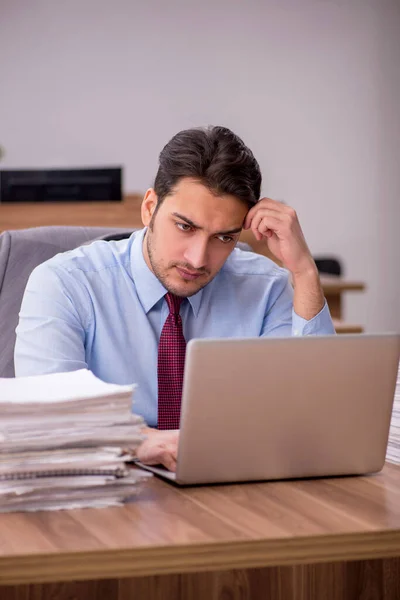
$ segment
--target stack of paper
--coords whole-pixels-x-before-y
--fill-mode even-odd
[[[389,437],[386,460],[393,463],[400,464],[400,363],[397,378],[397,382],[395,392],[391,423]]]
[[[0,512],[19,510],[40,510],[81,507],[100,507],[120,504],[135,494],[141,481],[148,477],[148,473],[130,467],[126,463],[133,459],[135,450],[143,439],[142,433],[143,419],[132,413],[132,403],[135,386],[108,384],[98,379],[86,369],[74,372],[13,379],[0,379]]]

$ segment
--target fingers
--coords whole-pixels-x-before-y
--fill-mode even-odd
[[[249,212],[246,218],[244,228],[250,228],[258,241],[265,237],[269,238],[276,234],[279,239],[295,231],[299,226],[296,212],[292,208],[275,201],[267,199],[261,201],[254,207]]]
[[[275,211],[267,209],[263,209],[258,211],[253,218],[251,222],[251,229],[253,233],[257,240],[261,240],[264,236],[271,237],[274,232],[278,232],[283,226],[283,221],[281,216]]]
[[[161,464],[171,471],[176,471],[176,465],[178,446],[179,432],[159,432],[157,431],[155,435],[152,435],[141,444],[136,451],[136,458],[144,464],[153,465]]]
[[[165,444],[164,447],[160,447],[158,451],[154,455],[153,460],[156,460],[151,464],[161,464],[169,470],[174,472],[176,471],[177,453],[177,445],[172,443],[168,444]]]
[[[155,444],[151,442],[145,441],[139,447],[136,452],[136,458],[145,464],[153,465],[162,464],[170,463],[171,460],[176,462],[177,452],[177,446],[174,444],[169,444],[162,442]]]
[[[282,202],[278,201],[268,198],[262,198],[257,204],[253,206],[247,214],[243,227],[245,229],[249,229],[253,218],[260,210],[264,209],[268,209],[272,211],[275,211],[281,215],[297,216],[294,209]]]
[[[152,460],[153,457],[152,446],[148,440],[145,440],[136,450],[136,458],[140,461],[146,464],[154,464],[152,463],[147,461]]]
[[[175,472],[176,470],[177,455],[175,450],[172,448],[168,448],[170,449],[165,449],[163,453],[160,455],[160,459],[159,463],[166,467],[169,471]]]

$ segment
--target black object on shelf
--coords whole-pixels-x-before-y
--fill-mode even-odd
[[[314,257],[315,262],[319,273],[326,274],[335,275],[339,276],[342,275],[342,267],[341,262],[337,259],[333,257]]]
[[[122,201],[122,167],[102,168],[41,169],[29,170],[0,170],[0,203],[18,203],[29,202],[42,203],[49,202]]]

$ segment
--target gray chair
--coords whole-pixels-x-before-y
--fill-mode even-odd
[[[133,229],[128,231],[120,228],[50,226],[19,230],[6,231],[0,234],[0,377],[15,377],[13,356],[15,341],[15,329],[18,323],[18,317],[23,295],[28,278],[35,267],[59,253],[70,250],[96,239],[121,239],[129,236]]]

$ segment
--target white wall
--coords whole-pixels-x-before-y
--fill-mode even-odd
[[[205,0],[201,2],[178,0],[71,0],[62,3],[51,0],[0,0],[0,143],[7,151],[1,166],[22,167],[124,164],[126,191],[142,191],[153,182],[159,149],[180,129],[194,125],[223,124],[238,132],[253,150],[264,172],[264,193],[287,201],[297,209],[313,254],[331,253],[343,258],[347,276],[367,281],[368,293],[350,296],[346,304],[346,320],[365,323],[368,330],[400,329],[400,77],[400,1],[392,0]]]

